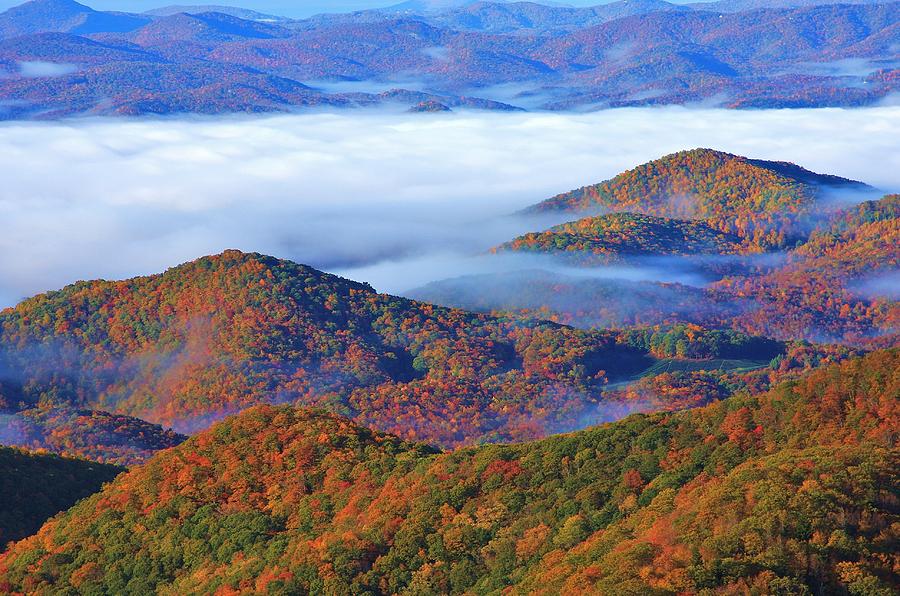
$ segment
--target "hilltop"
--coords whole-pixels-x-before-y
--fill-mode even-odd
[[[0,39],[37,33],[62,32],[82,35],[100,32],[113,32],[122,33],[134,30],[149,23],[151,19],[137,15],[115,12],[103,12],[94,10],[73,0],[33,0],[12,8],[0,14]]]
[[[663,218],[699,220],[721,232],[740,236],[747,250],[773,249],[794,242],[804,234],[802,218],[814,204],[827,198],[830,193],[870,192],[875,190],[860,182],[826,174],[818,174],[791,163],[759,160],[710,149],[694,149],[671,154],[628,170],[609,180],[557,195],[528,209],[529,213],[552,212],[587,213],[606,210],[650,215]],[[589,219],[551,232],[568,232],[573,226],[588,227],[598,220]],[[670,222],[669,227],[684,224]]]
[[[529,438],[568,428],[594,409],[604,382],[644,365],[646,353],[618,345],[611,333],[587,332],[540,321],[526,322],[449,309],[375,292],[370,286],[333,276],[305,266],[260,255],[229,251],[176,267],[162,274],[121,281],[80,282],[60,290],[36,296],[0,313],[0,363],[12,396],[8,408],[23,410],[45,404],[126,414],[187,432],[202,429],[217,419],[259,403],[290,403],[323,406],[403,436],[448,446],[508,438]]]

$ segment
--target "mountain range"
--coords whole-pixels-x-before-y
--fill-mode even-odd
[[[164,426],[188,434],[257,403],[290,403],[328,408],[379,430],[445,447],[534,438],[583,427],[643,406],[605,398],[607,388],[648,375],[661,360],[680,368],[697,359],[734,360],[718,369],[764,369],[773,358],[799,354],[805,341],[842,344],[850,348],[891,346],[897,337],[898,306],[890,287],[900,265],[897,194],[846,206],[878,191],[860,182],[811,172],[793,164],[751,159],[705,148],[665,156],[601,183],[554,197],[528,210],[570,212],[575,221],[511,241],[496,249],[559,258],[570,270],[510,271],[503,275],[445,280],[411,292],[419,301],[377,293],[369,286],[284,260],[232,251],[186,263],[162,274],[128,280],[82,282],[34,297],[0,313],[0,406],[5,417],[4,443],[130,466],[185,439]],[[703,276],[702,285],[629,280],[628,274],[594,277],[590,272],[609,265],[660,268]],[[629,328],[651,327],[654,340],[636,341]],[[843,354],[823,345],[814,349],[823,356]],[[760,350],[753,337],[779,340]],[[818,360],[797,361],[800,371]],[[599,209],[610,213],[579,218]]]
[[[619,344],[611,334],[575,330],[550,323],[524,322],[452,310],[376,293],[371,287],[262,255],[231,251],[180,266],[160,275],[119,282],[84,282],[28,300],[0,314],[0,357],[5,385],[18,396],[6,406],[13,413],[44,407],[107,410],[190,432],[205,427],[214,420],[261,402],[297,403],[328,407],[377,427],[420,440],[450,446],[487,440],[526,438],[568,428],[595,413],[598,390],[609,377],[617,378],[648,365],[647,354]]]
[[[588,331],[503,314],[491,317],[376,293],[371,287],[262,255],[230,251],[179,266],[159,275],[116,282],[83,282],[27,300],[0,313],[0,375],[3,391],[1,437],[3,443],[131,466],[156,452],[177,444],[185,438],[158,425],[193,433],[219,419],[259,403],[290,403],[327,408],[384,431],[446,447],[542,437],[619,416],[643,405],[604,400],[605,385],[639,377],[662,360],[678,366],[690,359],[737,358],[737,368],[759,369],[795,347],[738,333],[692,327],[689,337],[676,330],[664,342],[678,342],[684,349],[670,350],[611,331]]]
[[[401,104],[410,107],[429,100],[450,108],[565,110],[623,106],[700,103],[734,108],[867,105],[883,101],[896,91],[899,34],[896,3],[874,3],[718,9],[714,6],[674,5],[658,0],[624,1],[591,8],[570,8],[521,2],[503,3],[479,2],[445,10],[382,10],[320,16],[297,21],[214,7],[183,7],[138,14],[95,11],[72,0],[33,0],[0,15],[0,96],[4,118],[47,118],[85,114],[206,113],[288,111],[304,106],[349,107]],[[353,83],[358,91],[336,91],[334,85]]]
[[[674,104],[681,132],[671,133],[661,110],[640,110],[645,135],[727,138],[703,109],[893,106],[900,90],[900,3],[889,0],[721,0],[680,5],[660,0],[622,0],[586,8],[510,0],[407,0],[393,6],[295,19],[227,5],[172,5],[137,13],[96,10],[72,0],[32,0],[0,14],[0,120],[286,112],[364,108],[407,113],[388,135],[349,128],[333,115],[318,117],[318,128],[278,128],[285,118],[252,121],[250,141],[220,119],[202,118],[202,131],[166,133],[161,120],[101,121],[106,130],[69,123],[7,125],[9,188],[0,209],[13,212],[9,256],[22,280],[49,255],[37,220],[132,249],[101,263],[75,263],[67,270],[144,272],[128,279],[69,279],[0,311],[0,595],[210,594],[510,595],[514,594],[890,596],[900,590],[900,193],[789,162],[701,147],[660,156],[611,177],[587,175],[556,196],[534,195],[531,180],[583,167],[582,144],[628,155],[637,144],[587,129],[595,117],[447,116],[454,111],[577,111]],[[533,205],[512,214],[494,204],[451,225],[437,216],[435,184],[464,182],[471,201],[440,204],[449,213],[483,201],[467,168],[497,165],[490,180],[516,175],[529,162],[540,171],[487,195]],[[24,187],[16,171],[26,129],[40,134],[49,186]],[[57,160],[83,151],[92,190],[71,195]],[[525,163],[509,139],[528,139],[537,122],[557,138]],[[854,111],[854,140],[891,121],[892,109]],[[777,138],[724,141],[733,147],[795,146],[807,120]],[[207,175],[241,161],[235,173],[261,182],[248,193]],[[473,124],[504,161],[442,129]],[[435,281],[390,295],[372,287],[400,269],[397,278]],[[160,233],[171,240],[164,272],[160,255],[131,244]],[[139,167],[144,184],[102,166],[104,153]],[[300,220],[295,191],[329,215]],[[422,153],[462,166],[424,175]],[[261,243],[278,256],[249,252],[276,218],[281,231]],[[816,110],[817,142],[827,143],[830,110]],[[410,177],[402,189],[384,163],[400,163]],[[358,164],[380,150],[393,152],[392,161]],[[889,146],[882,128],[867,155]],[[347,186],[322,183],[334,175],[353,178]],[[793,156],[811,165],[819,147]],[[327,168],[293,171],[331,156]],[[216,219],[230,221],[213,235],[205,229]],[[104,203],[122,220],[106,225]],[[223,233],[244,250],[223,250]],[[260,207],[266,218],[241,217]]]

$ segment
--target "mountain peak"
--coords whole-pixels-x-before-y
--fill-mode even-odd
[[[135,32],[134,39],[140,43],[149,45],[166,44],[174,40],[199,40],[219,42],[248,39],[267,39],[282,36],[283,32],[277,25],[253,20],[248,20],[229,14],[214,12],[191,13],[182,12],[166,16],[159,17]]]
[[[78,34],[88,34],[104,32],[126,32],[137,28],[149,21],[149,17],[143,17],[121,13],[99,12],[74,0],[31,0],[30,2],[11,8],[0,15],[0,38],[46,32],[62,32]]]
[[[726,202],[747,202],[758,196],[766,199],[760,208],[766,210],[784,207],[788,203],[800,205],[813,201],[821,187],[855,187],[861,190],[871,188],[863,183],[832,175],[816,173],[789,162],[754,159],[710,148],[695,148],[666,155],[637,166],[603,182],[558,195],[533,207],[530,211],[589,211],[593,209],[638,210],[649,209],[651,214],[677,217],[687,215],[666,210],[661,203],[670,203],[673,198],[687,199],[702,211],[724,207]]]
[[[14,15],[18,17],[22,17],[31,15],[35,16],[42,15],[53,16],[58,18],[70,15],[92,13],[97,12],[85,5],[79,3],[74,0],[30,0],[30,1],[9,9],[2,15]]]
[[[486,4],[477,0],[407,0],[407,1],[390,6],[382,10],[386,12],[403,12],[427,14],[437,13],[457,9],[465,8],[472,5]],[[508,3],[508,0],[492,0],[491,4],[503,4]]]
[[[781,248],[801,238],[804,228],[799,221],[826,192],[846,190],[857,191],[875,190],[863,183],[831,175],[815,173],[793,163],[753,159],[710,148],[696,148],[666,155],[633,168],[603,182],[558,195],[532,207],[527,212],[562,211],[589,214],[608,211],[637,213],[668,218],[701,220],[718,230],[745,239],[745,250],[754,251]]]
[[[219,13],[246,20],[270,23],[283,22],[291,20],[285,17],[261,13],[253,10],[229,6],[219,5],[171,5],[146,11],[144,14],[163,17],[182,13],[187,14]]]
[[[656,161],[660,162],[670,160],[698,161],[713,163],[744,163],[773,172],[779,175],[804,184],[831,186],[857,186],[861,188],[871,188],[865,184],[858,181],[827,174],[820,174],[802,167],[792,162],[767,160],[751,158],[709,148],[697,148],[679,152],[665,156]]]

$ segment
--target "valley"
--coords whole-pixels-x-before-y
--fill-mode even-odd
[[[29,595],[328,595],[887,596],[900,592],[900,111],[900,4],[881,0],[623,0],[594,5],[492,0],[359,0],[257,5],[143,6],[133,0],[0,2],[0,594]]]

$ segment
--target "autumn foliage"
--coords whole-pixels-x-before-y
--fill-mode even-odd
[[[450,446],[501,437],[526,439],[569,428],[597,402],[608,374],[626,373],[643,361],[640,351],[617,343],[614,334],[573,329],[550,323],[480,315],[379,294],[369,286],[325,274],[308,267],[259,255],[231,251],[185,264],[160,275],[117,282],[84,282],[30,299],[0,314],[0,370],[4,370],[5,409],[12,413],[33,408],[97,409],[137,417],[188,432],[206,427],[213,421],[259,403],[290,403],[325,407],[409,438]]]
[[[531,208],[532,212],[560,211],[585,212],[604,210],[647,215],[678,220],[694,220],[694,227],[701,228],[700,222],[721,233],[716,242],[721,243],[730,236],[740,238],[744,252],[757,252],[783,247],[803,236],[802,217],[828,190],[866,190],[867,185],[839,177],[813,173],[794,164],[752,159],[710,149],[695,149],[671,154],[629,170],[607,181],[558,195]],[[559,227],[561,232],[598,225],[591,219]],[[673,231],[687,224],[674,221],[667,224]],[[664,220],[650,220],[660,227]],[[713,239],[710,231],[704,235]]]
[[[334,415],[287,407],[260,406],[220,423],[117,479],[113,484],[46,525],[37,535],[19,543],[0,559],[0,590],[41,594],[67,590],[120,593],[450,593],[506,591],[538,593],[663,594],[712,592],[889,594],[896,590],[897,444],[900,352],[891,349],[821,369],[764,394],[739,396],[686,412],[634,416],[586,431],[518,445],[491,445],[445,453],[369,430]]]

